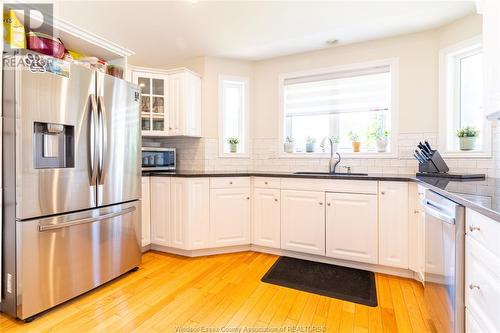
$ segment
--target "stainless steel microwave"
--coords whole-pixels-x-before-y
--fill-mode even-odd
[[[148,147],[142,147],[142,170],[176,170],[176,148]]]

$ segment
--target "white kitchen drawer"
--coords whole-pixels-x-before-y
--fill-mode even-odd
[[[500,332],[500,260],[478,242],[469,236],[466,236],[466,269],[465,300],[466,308],[472,313],[478,324],[484,332]]]
[[[262,177],[254,177],[254,186],[258,188],[268,188],[279,189],[281,185],[281,181],[280,178]]]
[[[281,178],[281,189],[295,190],[322,191],[340,193],[378,194],[378,181],[354,180],[322,179],[291,178]]]
[[[474,211],[470,209],[466,209],[466,233],[472,238],[476,240],[494,254],[498,258],[500,259],[500,223]]]
[[[248,177],[213,177],[211,178],[210,179],[210,188],[237,188],[250,187],[250,178]]]

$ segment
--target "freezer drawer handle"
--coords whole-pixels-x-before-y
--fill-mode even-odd
[[[49,225],[39,225],[39,230],[40,232],[57,229],[74,226],[76,225],[92,223],[111,218],[127,214],[136,210],[135,206],[127,208],[117,212],[113,212],[95,217],[87,218],[76,220],[70,221],[65,223]]]

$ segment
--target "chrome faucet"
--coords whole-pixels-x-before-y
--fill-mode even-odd
[[[333,141],[331,137],[326,137],[322,140],[322,144],[324,144],[325,139],[328,139],[330,142],[330,152],[329,169],[329,173],[335,173],[337,165],[341,162],[341,157],[339,153],[338,152],[334,152],[334,147]],[[334,153],[337,155],[338,159],[336,161],[334,158]]]

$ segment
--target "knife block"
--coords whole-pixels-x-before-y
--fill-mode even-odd
[[[424,163],[419,163],[419,173],[447,173],[449,170],[449,168],[440,154],[437,150],[433,150],[429,160]]]

